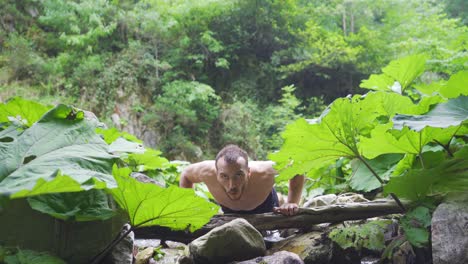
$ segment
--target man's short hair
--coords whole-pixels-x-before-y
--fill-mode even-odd
[[[217,163],[219,159],[224,157],[224,160],[228,163],[232,164],[237,162],[238,158],[241,157],[246,161],[246,165],[248,166],[248,156],[247,152],[242,149],[238,146],[233,144],[229,144],[219,151],[216,157],[215,162],[216,170],[217,168]]]

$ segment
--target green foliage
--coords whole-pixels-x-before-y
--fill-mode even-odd
[[[58,105],[47,113],[31,127],[21,131],[8,129],[0,132],[0,150],[0,159],[4,161],[0,166],[0,193],[10,195],[14,197],[21,197],[46,193],[67,192],[85,190],[92,188],[104,188],[107,184],[111,186],[115,183],[110,174],[111,167],[116,158],[107,152],[107,144],[94,132],[95,124],[87,119],[83,119],[83,112],[65,105]]]
[[[38,252],[30,250],[18,249],[12,249],[4,248],[0,246],[0,262],[7,264],[65,264],[66,262],[59,258],[48,253],[44,252]],[[3,256],[2,251],[4,254]]]
[[[398,60],[392,61],[389,65],[382,69],[383,74],[375,75],[371,75],[368,80],[362,81],[360,87],[374,90],[387,91],[391,91],[402,94],[405,90],[414,80],[417,77],[423,73],[425,68],[426,59],[424,55],[413,55]]]
[[[186,229],[192,232],[198,229],[208,222],[211,217],[218,212],[219,207],[195,195],[193,189],[183,189],[172,186],[168,188],[163,188],[153,184],[146,184],[129,177],[130,169],[126,168],[121,169],[114,167],[113,173],[118,184],[118,188],[109,190],[119,205],[127,211],[131,223],[133,227],[142,226],[157,225],[170,227],[175,230],[182,230]]]
[[[48,194],[30,197],[28,198],[28,202],[32,209],[48,214],[56,218],[64,220],[86,221],[105,220],[111,218],[115,213],[109,206],[108,196],[101,190],[89,190],[89,191],[74,193],[68,193]]]
[[[435,128],[445,128],[454,127],[458,129],[452,135],[463,135],[467,132],[465,122],[468,115],[468,96],[460,96],[460,97],[449,100],[445,103],[438,104],[434,109],[423,115],[416,116],[402,115],[397,115],[393,118],[394,128],[401,129],[406,126],[415,131],[422,131],[428,126]]]
[[[410,212],[407,213],[401,220],[401,225],[409,242],[414,246],[419,247],[423,247],[429,243],[429,231],[428,229],[431,224],[431,213],[428,208],[421,206],[415,208]]]
[[[210,86],[196,82],[175,81],[168,84],[163,87],[163,93],[155,99],[155,103],[150,112],[144,117],[147,124],[155,129],[160,137],[160,147],[167,156],[173,159],[178,153],[186,160],[195,160],[201,158],[200,147],[206,144],[206,136],[212,128],[212,122],[218,117],[219,111],[219,98]]]
[[[5,161],[0,167],[0,192],[3,204],[4,198],[28,197],[29,204],[34,209],[63,220],[87,221],[108,219],[114,215],[114,210],[109,207],[108,196],[101,189],[105,189],[112,194],[117,203],[128,212],[133,226],[158,224],[175,229],[188,229],[192,232],[205,224],[218,211],[218,207],[195,195],[193,190],[185,190],[171,185],[166,189],[153,184],[142,184],[128,175],[133,171],[142,171],[165,176],[164,180],[174,177],[169,183],[175,183],[178,172],[176,165],[161,157],[161,152],[149,149],[135,149],[134,145],[141,146],[141,144],[129,141],[123,138],[139,141],[131,135],[113,130],[96,129],[98,124],[97,120],[85,118],[83,111],[61,104],[50,110],[30,126],[18,127],[14,121],[3,123],[0,133],[0,158]],[[15,98],[15,103],[5,104],[5,112],[18,114],[17,120],[34,121],[46,107],[34,103],[30,104],[20,98]],[[108,169],[116,162],[127,167],[119,169],[114,165],[114,177],[109,178]],[[110,144],[110,146],[94,131],[98,130]],[[115,152],[120,154],[120,159],[109,152]]]
[[[462,139],[467,132],[466,121],[468,117],[465,105],[465,95],[447,101],[438,95],[428,96],[420,95],[415,97],[413,82],[420,75],[424,60],[418,55],[390,63],[383,72],[393,81],[401,82],[403,94],[395,93],[390,89],[380,86],[384,90],[335,100],[324,112],[319,119],[307,122],[301,118],[287,127],[283,135],[285,141],[280,151],[268,156],[275,162],[280,174],[275,181],[280,182],[291,178],[297,174],[303,174],[314,180],[314,187],[329,188],[322,177],[337,178],[336,174],[323,173],[331,168],[343,168],[334,164],[339,160],[352,160],[351,171],[340,170],[346,174],[339,175],[341,183],[347,183],[354,189],[360,191],[370,191],[384,186],[385,192],[413,200],[425,200],[426,196],[443,195],[451,191],[467,190],[464,160],[453,156],[453,142],[458,142],[463,146],[467,143]],[[450,78],[452,84],[451,91],[462,84],[463,74],[457,74],[455,78]],[[460,136],[460,141],[453,141]],[[333,178],[334,184],[339,183]]]
[[[351,163],[353,173],[351,179],[349,183],[351,187],[355,190],[368,192],[376,189],[381,187],[381,184],[376,178],[366,165],[365,163],[358,159],[354,159]],[[382,155],[371,160],[367,160],[366,162],[383,180],[388,181],[393,172],[396,163],[402,159],[402,155],[394,154],[385,154],[387,155]]]
[[[142,143],[142,141],[137,138],[133,135],[128,133],[119,131],[115,128],[106,129],[100,128],[96,128],[96,132],[97,134],[101,134],[103,136],[104,140],[107,144],[111,144],[112,143],[120,137],[133,142]]]
[[[363,248],[373,250],[381,250],[385,248],[384,239],[384,232],[389,224],[391,224],[391,220],[377,220],[375,221],[371,221],[362,225],[348,226],[349,227],[337,228],[333,229],[329,234],[330,239],[337,243],[341,248],[345,249],[350,248],[354,248],[360,252]]]
[[[19,97],[15,97],[5,103],[0,105],[0,122],[15,122],[11,119],[16,119],[18,125],[23,125],[29,127],[34,123],[40,119],[46,112],[52,108],[52,106],[46,106],[33,101],[25,100]]]

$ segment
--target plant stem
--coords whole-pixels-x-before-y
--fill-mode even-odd
[[[361,155],[357,155],[357,157],[360,161],[364,163],[365,165],[369,170],[377,179],[381,184],[383,188],[384,183],[383,179],[382,179]],[[406,209],[400,200],[394,193],[390,193],[390,196],[394,199],[397,204],[403,211],[404,212],[406,212]]]
[[[437,140],[434,140],[436,143],[444,148],[450,157],[453,157],[453,154],[450,149],[448,144],[446,145],[443,144]]]
[[[100,252],[95,256],[92,259],[90,263],[93,264],[100,264],[103,259],[103,258],[107,256],[110,250],[126,237],[129,233],[133,231],[135,229],[132,227],[124,233],[119,232],[115,239],[109,244]]]

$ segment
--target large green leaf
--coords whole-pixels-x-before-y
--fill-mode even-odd
[[[21,133],[9,133],[8,137],[13,140],[0,141],[0,161],[0,194],[5,194],[17,197],[49,193],[76,191],[94,188],[103,188],[107,185],[111,187],[115,186],[115,182],[111,175],[112,165],[116,157],[107,152],[108,145],[94,132],[95,124],[91,121],[83,118],[83,112],[65,105],[58,105],[47,113],[36,123]]]
[[[27,198],[31,208],[63,220],[87,221],[100,220],[104,220],[108,219],[114,215],[114,211],[109,206],[107,194],[101,190],[89,190],[89,191],[74,193],[67,193],[47,194]]]
[[[414,130],[419,131],[423,129],[427,126],[433,127],[446,128],[452,126],[458,126],[468,119],[468,96],[462,96],[454,99],[451,99],[445,103],[438,104],[435,108],[426,114],[422,115],[415,116],[407,115],[396,115],[393,120],[394,128],[401,129],[405,126],[407,126]]]
[[[23,99],[19,97],[15,97],[8,101],[4,104],[0,104],[0,123],[10,121],[14,119],[27,126],[30,126],[38,120],[49,110],[53,107],[40,104],[36,102]]]
[[[468,96],[468,71],[461,71],[451,76],[449,80],[447,81],[446,85],[442,86],[440,90],[440,93],[447,98],[455,98],[461,95],[463,95]]]
[[[407,126],[400,130],[391,129],[392,125],[390,122],[386,124],[377,126],[372,132],[370,137],[361,137],[360,142],[360,151],[367,159],[372,159],[383,154],[395,153],[408,154],[421,154],[425,145],[436,140],[441,143],[447,144],[453,136],[460,133],[459,127],[440,128],[426,127],[420,131],[410,130]]]
[[[185,189],[174,186],[167,188],[163,188],[154,184],[138,182],[137,180],[129,176],[130,172],[130,168],[124,168],[120,169],[114,167],[114,176],[118,184],[118,188],[109,190],[119,205],[128,212],[132,226],[147,226],[156,225],[165,226],[175,230],[181,230],[188,229],[192,232],[200,228],[208,222],[214,214],[218,213],[219,207],[212,203],[208,202],[204,199],[195,195],[193,189]]]
[[[96,128],[96,133],[100,134],[103,136],[106,143],[110,144],[120,137],[133,142],[142,143],[142,141],[137,138],[133,135],[128,133],[119,131],[115,128],[106,129],[100,128]]]
[[[360,95],[350,98],[343,98],[335,100],[324,113],[318,123],[314,124],[309,124],[305,119],[300,119],[288,126],[282,135],[285,140],[283,145],[280,151],[269,155],[270,159],[276,162],[276,167],[280,172],[280,177],[276,181],[289,179],[298,174],[306,174],[311,171],[331,164],[341,157],[355,157],[357,152],[357,139],[359,134],[366,134],[372,129],[374,119],[381,114],[381,108],[376,108],[362,103]]]
[[[368,192],[376,189],[382,186],[381,184],[365,164],[359,159],[354,159],[351,164],[353,171],[352,177],[350,181],[350,186],[355,190]],[[399,154],[386,154],[388,155],[383,155],[371,160],[366,161],[373,170],[375,172],[384,180],[388,180],[390,177],[396,164],[401,160],[403,156]]]
[[[449,192],[468,191],[468,159],[464,158],[455,158],[441,162],[435,167],[428,169],[415,169],[411,170],[405,175],[397,177],[392,177],[389,182],[384,188],[385,193],[395,193],[398,197],[405,198],[416,201],[422,199],[427,195],[445,194]]]
[[[145,171],[159,169],[165,169],[169,167],[173,166],[167,159],[160,156],[162,153],[159,151],[148,148],[147,147],[144,153],[135,153],[129,154],[127,158],[124,159],[130,166],[135,167],[135,170],[140,172]]]
[[[371,75],[369,79],[361,82],[360,87],[374,90],[387,91],[393,91],[401,94],[414,80],[417,77],[424,72],[425,65],[426,61],[426,57],[422,54],[418,54],[395,60],[389,63],[389,65],[382,69],[383,74],[375,75]]]

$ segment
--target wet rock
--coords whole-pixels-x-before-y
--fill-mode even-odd
[[[332,244],[330,240],[326,236],[326,235],[320,232],[312,232],[288,238],[282,241],[275,244],[268,252],[269,255],[276,252],[285,251],[291,252],[296,254],[306,263],[313,263],[317,264],[324,263],[331,263],[332,255]]]
[[[136,258],[135,264],[145,264],[149,263],[150,259],[152,259],[152,257],[154,253],[154,249],[153,247],[149,247],[137,253]]]
[[[260,263],[265,264],[304,264],[304,262],[298,255],[291,252],[285,251],[280,251],[278,252],[277,252],[272,255],[263,257],[259,257],[249,260],[240,262],[236,262],[236,264],[256,264]]]
[[[433,215],[432,222],[432,255],[434,264],[457,264],[468,263],[468,203],[466,199],[461,201],[449,201],[438,206]]]
[[[203,236],[196,239],[189,244],[189,251],[192,258],[196,263],[228,263],[232,261],[242,261],[265,255],[266,249],[263,238],[259,231],[254,228],[250,223],[243,219],[239,218],[223,225],[215,228]]]

